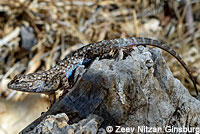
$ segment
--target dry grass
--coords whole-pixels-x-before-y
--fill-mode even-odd
[[[183,59],[191,69],[198,83],[200,83],[200,19],[200,2],[196,2],[191,0],[191,4],[187,3],[172,1],[134,0],[136,1],[126,0],[105,1],[83,0],[68,1],[60,0],[44,0],[46,1],[36,0],[32,1],[26,0],[13,1],[5,0],[0,0],[0,84],[0,96],[8,99],[12,99],[16,100],[23,99],[24,94],[7,89],[7,84],[16,74],[25,73],[31,73],[40,70],[45,70],[50,68],[56,64],[56,62],[62,59],[71,52],[75,50],[84,44],[99,41],[105,39],[109,39],[135,36],[139,36],[155,38],[165,42],[169,45],[181,55]],[[186,87],[193,93],[194,89],[192,83],[184,69],[178,63],[173,57],[169,57],[166,53],[166,58],[167,62],[175,76],[179,78]],[[35,46],[33,42],[29,46],[21,40],[23,39],[26,27],[32,28],[33,34],[27,37],[36,41]]]

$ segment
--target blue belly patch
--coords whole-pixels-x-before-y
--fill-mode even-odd
[[[67,79],[71,76],[74,70],[80,65],[85,65],[91,61],[91,59],[87,59],[87,58],[82,61],[84,62],[80,62],[74,65],[68,70],[67,70],[65,74],[66,74]]]

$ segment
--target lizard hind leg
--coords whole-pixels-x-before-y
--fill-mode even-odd
[[[131,52],[135,49],[131,48],[127,49],[126,48],[122,48],[119,50],[118,51],[115,57],[117,58],[115,58],[118,62],[118,60],[122,60],[126,58],[127,56],[131,55]]]
[[[117,59],[116,57],[117,60],[122,60],[124,57],[124,52],[123,51],[125,50],[121,49],[118,51]]]

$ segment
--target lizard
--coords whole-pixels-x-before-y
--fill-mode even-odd
[[[52,98],[51,94],[55,95],[55,91],[59,89],[59,87],[64,87],[64,89],[69,89],[71,85],[70,86],[69,79],[70,77],[76,68],[80,65],[86,65],[93,60],[98,57],[101,58],[111,57],[115,54],[121,49],[128,49],[134,46],[142,45],[144,46],[148,45],[150,46],[157,47],[167,52],[177,59],[184,68],[188,74],[193,83],[194,87],[196,91],[196,95],[198,96],[198,91],[195,80],[189,68],[179,55],[167,45],[164,43],[158,40],[148,38],[140,37],[131,37],[127,38],[123,38],[107,40],[103,40],[98,42],[88,44],[88,45],[84,46],[76,51],[75,51],[59,62],[55,66],[48,70],[29,74],[25,75],[26,74],[20,74],[15,76],[14,79],[9,82],[7,86],[9,88],[15,90],[27,92],[42,93],[49,95],[50,101],[50,103],[56,100],[54,99],[56,98]]]

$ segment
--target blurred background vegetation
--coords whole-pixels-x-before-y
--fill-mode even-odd
[[[44,97],[33,95],[28,97],[27,93],[17,92],[6,88],[7,84],[15,75],[31,73],[41,70],[45,70],[49,69],[71,52],[76,50],[82,46],[92,42],[96,42],[106,39],[129,37],[149,37],[163,41],[172,48],[180,55],[190,68],[198,84],[198,89],[200,89],[200,0],[171,0],[167,1],[155,0],[70,0],[0,0],[0,108],[0,133],[4,134],[17,132],[23,128],[33,120],[40,115],[40,111],[45,111],[48,105],[47,101]],[[194,87],[185,70],[176,60],[168,54],[164,52],[164,56],[175,77],[177,77],[191,93],[195,95]]]

